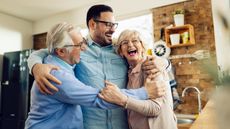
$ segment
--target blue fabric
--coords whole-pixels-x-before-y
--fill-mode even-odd
[[[103,109],[114,108],[118,108],[118,106],[108,103],[98,98],[97,95],[99,92],[99,88],[93,88],[92,86],[88,86],[79,81],[75,76],[73,70],[74,66],[71,66],[55,56],[50,55],[44,59],[44,63],[53,64],[60,67],[62,70],[54,70],[50,73],[53,75],[63,83],[60,85],[53,83],[59,90],[59,92],[57,92],[53,95],[45,95],[40,92],[36,83],[34,82],[33,86],[31,90],[31,106],[29,114],[25,125],[25,129],[39,129],[43,128],[50,129],[83,129],[83,122],[82,113],[80,105],[91,107],[98,107]],[[122,92],[128,95],[133,97],[137,94],[141,94],[140,99],[147,99],[146,93],[144,89],[135,90],[122,90]]]
[[[102,47],[96,43],[92,41],[92,40],[89,35],[87,38],[88,46],[87,50],[81,53],[81,59],[80,63],[76,65],[75,72],[76,77],[85,84],[90,85],[96,88],[100,88],[100,89],[104,87],[104,80],[106,80],[110,81],[114,83],[120,88],[126,88],[127,80],[127,74],[128,68],[125,60],[115,53],[115,51],[112,45]],[[125,110],[121,108],[110,110],[96,109],[92,107],[90,107],[82,106],[83,116],[85,129],[128,129],[128,124],[126,116],[126,112]]]

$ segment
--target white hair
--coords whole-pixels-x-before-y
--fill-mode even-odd
[[[61,22],[63,23],[59,23],[52,27],[48,33],[47,32],[46,44],[48,48],[49,53],[54,53],[54,50],[57,48],[62,48],[66,45],[72,45],[74,44],[70,35],[69,36],[69,32],[73,30],[74,29],[73,25],[65,22]],[[67,49],[68,51],[72,51],[70,50],[73,48],[69,47]],[[80,30],[81,29],[77,28],[77,31],[80,32]]]

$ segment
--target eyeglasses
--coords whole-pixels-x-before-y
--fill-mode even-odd
[[[121,41],[121,45],[127,46],[129,42],[130,42],[135,45],[141,42],[139,41],[141,40],[135,39],[131,40],[125,40]]]
[[[83,40],[80,42],[74,45],[66,45],[63,47],[73,47],[80,48],[84,48],[84,47],[87,43],[84,37]]]
[[[98,19],[94,19],[93,18],[94,22],[98,22],[103,23],[106,27],[111,29],[112,28],[116,29],[118,27],[118,23],[114,23],[105,21],[97,20]]]

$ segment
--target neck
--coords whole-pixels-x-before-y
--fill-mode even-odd
[[[129,66],[130,68],[134,68],[141,60],[135,60],[131,61],[128,61]]]

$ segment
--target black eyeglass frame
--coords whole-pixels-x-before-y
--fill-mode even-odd
[[[116,23],[105,21],[100,20],[96,19],[92,19],[95,21],[93,22],[99,22],[104,24],[104,26],[105,24],[107,28],[108,27],[116,29],[118,27],[118,23]]]
[[[84,40],[80,42],[76,45],[64,45],[64,47],[76,47],[79,48],[77,47],[81,48],[82,46],[87,44],[87,42],[85,38],[82,39]]]

